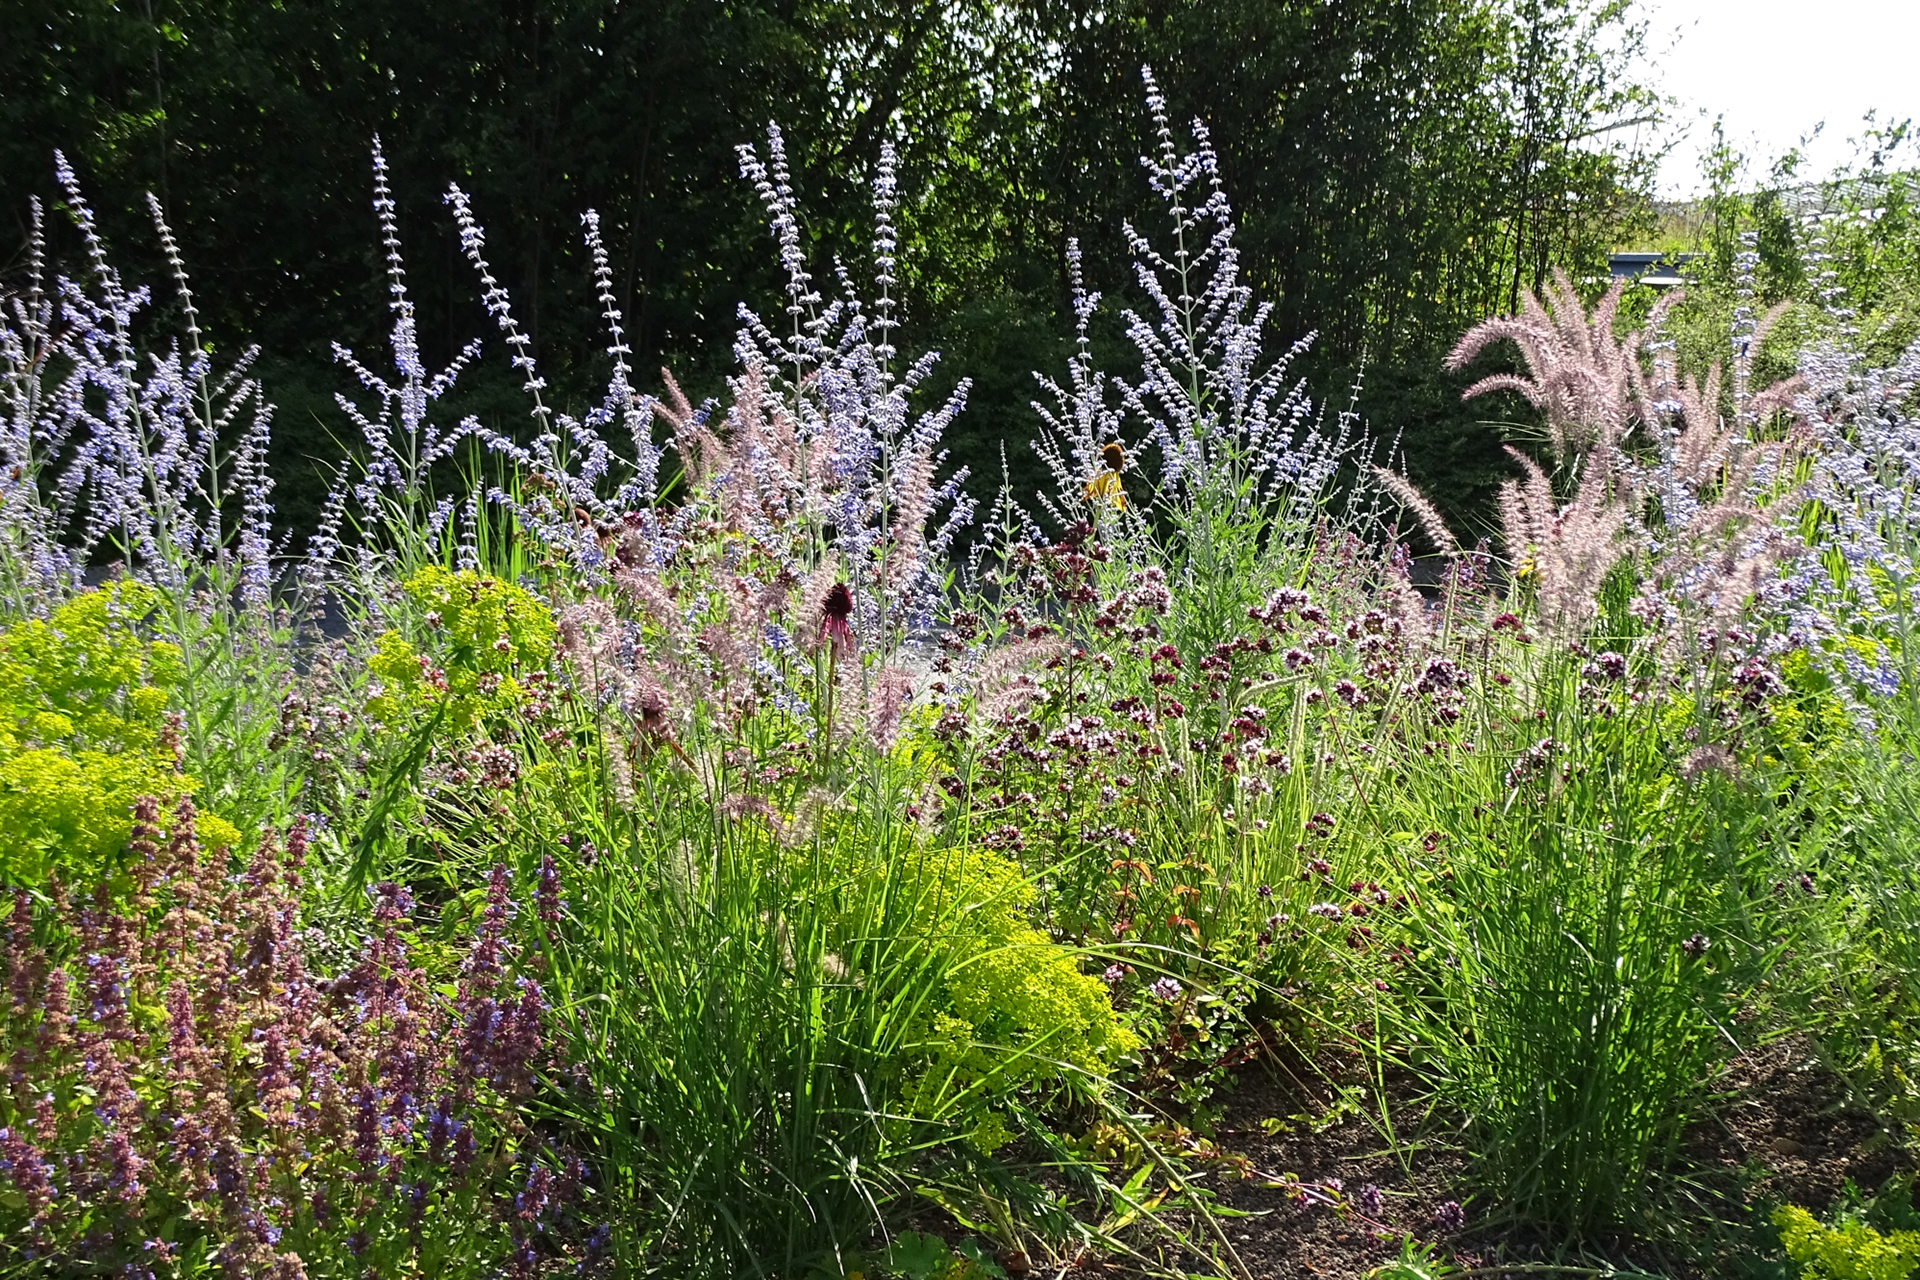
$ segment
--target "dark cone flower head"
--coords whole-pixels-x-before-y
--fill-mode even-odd
[[[853,639],[850,622],[853,611],[853,600],[848,584],[837,581],[827,592],[823,602],[820,629],[822,637],[831,640],[836,644],[851,644]]]

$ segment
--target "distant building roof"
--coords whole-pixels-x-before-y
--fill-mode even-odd
[[[1625,280],[1657,288],[1673,287],[1684,283],[1682,272],[1684,266],[1702,256],[1695,253],[1626,252],[1610,254],[1610,276],[1616,280]]]

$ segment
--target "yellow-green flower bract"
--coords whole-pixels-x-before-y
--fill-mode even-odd
[[[53,871],[106,875],[130,836],[133,804],[144,793],[166,800],[193,791],[195,780],[179,772],[175,751],[165,732],[170,691],[182,676],[182,654],[173,644],[145,639],[139,624],[159,603],[154,589],[129,580],[79,595],[41,619],[22,621],[0,633],[0,880],[33,884]],[[216,818],[207,836],[215,843],[234,843],[239,834]]]

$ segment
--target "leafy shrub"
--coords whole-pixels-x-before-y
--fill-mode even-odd
[[[1789,1258],[1801,1265],[1806,1280],[1907,1280],[1920,1264],[1920,1232],[1898,1230],[1884,1236],[1860,1220],[1847,1218],[1833,1225],[1821,1224],[1810,1212],[1795,1205],[1782,1205],[1771,1217],[1780,1229],[1782,1244]]]
[[[351,794],[367,802],[349,808],[358,826],[349,881],[366,884],[392,843],[395,832],[414,835],[414,822],[430,801],[466,814],[487,806],[469,802],[474,793],[498,795],[515,787],[521,769],[511,746],[521,731],[516,718],[544,676],[555,633],[552,611],[523,588],[471,570],[452,571],[431,564],[413,573],[403,584],[404,595],[418,613],[418,645],[396,628],[379,634],[365,663],[371,681],[363,703],[372,737],[365,758],[374,786],[356,785]]]

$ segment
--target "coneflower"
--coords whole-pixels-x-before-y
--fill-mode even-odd
[[[854,605],[850,589],[844,581],[834,583],[827,592],[821,606],[821,615],[819,625],[819,636],[822,641],[832,641],[837,647],[843,644],[851,646],[853,642],[853,634],[849,624],[852,616]]]

